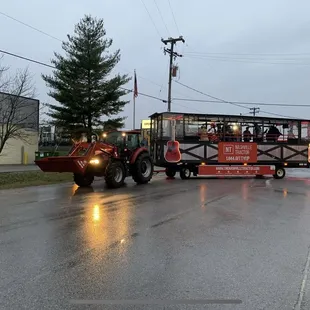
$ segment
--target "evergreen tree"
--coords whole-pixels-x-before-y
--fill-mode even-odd
[[[52,123],[65,129],[73,134],[75,129],[75,133],[83,131],[90,137],[95,128],[107,126],[117,128],[124,126],[124,118],[110,118],[121,112],[128,101],[121,100],[121,97],[128,93],[120,88],[130,80],[127,75],[117,75],[109,79],[112,70],[120,60],[120,49],[113,53],[109,53],[108,50],[112,44],[112,39],[107,39],[103,20],[94,18],[86,14],[75,27],[74,36],[68,35],[68,42],[63,42],[62,47],[66,55],[62,57],[59,53],[54,53],[56,58],[51,61],[55,68],[52,75],[42,75],[43,79],[51,90],[49,91],[48,95],[56,100],[61,105],[49,104],[50,110],[48,114],[53,120]],[[105,121],[101,120],[104,116]]]

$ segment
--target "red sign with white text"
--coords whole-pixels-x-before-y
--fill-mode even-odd
[[[275,166],[221,166],[201,165],[198,169],[198,175],[205,176],[216,176],[225,176],[229,175],[233,176],[244,175],[271,175],[275,174]]]
[[[257,144],[255,143],[237,142],[219,142],[218,145],[218,162],[221,163],[253,163],[257,162]]]

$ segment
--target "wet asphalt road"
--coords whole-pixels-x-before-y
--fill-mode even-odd
[[[78,189],[73,185],[50,186],[0,192],[0,309],[248,309],[310,309],[310,288],[307,284],[310,237],[310,179],[288,178],[283,180],[263,179],[217,179],[167,180],[162,176],[155,176],[150,185],[136,186],[130,180],[125,188],[117,190],[105,190],[102,182],[96,182],[92,189]],[[72,305],[69,300],[164,300],[168,302],[177,299],[241,299],[243,304],[219,305],[112,305]]]

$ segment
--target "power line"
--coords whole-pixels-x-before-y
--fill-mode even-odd
[[[150,83],[160,87],[164,87],[162,85],[154,81],[144,77],[138,74],[136,74],[137,78],[140,78],[144,80],[149,82]],[[133,73],[129,70],[123,67],[118,67],[122,70],[130,74],[131,74]]]
[[[221,56],[215,55],[209,54],[211,55],[197,54],[191,54],[187,52],[186,51],[185,55],[192,58],[211,58],[222,59],[226,59],[231,60],[229,59],[238,60],[246,60],[253,61],[251,60],[262,61],[287,61],[301,61],[305,60],[308,61],[310,60],[309,56],[305,58],[296,57],[292,58],[271,58],[252,56],[227,56]]]
[[[222,56],[222,58],[215,56],[198,56],[192,55],[194,56],[190,56],[187,54],[185,54],[185,58],[189,59],[206,60],[210,60],[224,62],[233,62],[249,64],[258,64],[265,65],[263,64],[269,65],[267,64],[276,65],[297,65],[306,66],[310,66],[310,63],[284,62],[271,62],[267,61],[267,62],[263,60],[264,61],[251,61],[251,59],[245,59],[227,58],[229,57],[223,58]]]
[[[186,52],[189,54],[209,55],[225,55],[244,56],[310,56],[310,52],[308,53],[232,53],[214,52],[205,52],[191,51]]]
[[[174,81],[177,83],[183,86],[199,93],[212,98],[220,101],[226,103],[231,104],[247,109],[251,110],[251,108],[245,107],[241,105],[233,103],[234,102],[229,102],[224,100],[210,95],[206,93],[202,92],[184,84],[177,81]],[[299,119],[299,118],[287,116],[285,115],[274,113],[262,110],[260,110],[260,112],[271,115],[280,116],[280,117],[289,118]]]
[[[168,28],[165,22],[162,14],[160,9],[159,8],[159,7],[156,0],[153,0],[156,6],[160,16],[164,25],[169,36],[170,36],[170,33]]]
[[[55,69],[57,69],[57,68],[51,65],[41,62],[25,57],[12,53],[2,50],[0,50],[0,52],[5,54],[31,62],[44,66]],[[167,103],[167,100],[154,96],[139,92],[139,95],[158,100],[164,103]],[[177,81],[174,81],[177,83],[183,86],[193,90],[204,95],[211,97],[210,95],[204,93],[194,89],[188,86]],[[273,113],[261,110],[261,112],[272,115],[274,115],[289,118],[293,118],[279,114]],[[119,88],[125,90],[133,93],[133,90],[122,87]],[[223,100],[212,96],[214,98],[223,102],[233,104],[231,103]],[[242,106],[241,107],[249,109],[246,107]],[[183,105],[177,104],[181,107]],[[200,112],[200,111],[196,109],[196,110]],[[239,106],[241,105],[236,105]]]
[[[28,58],[12,53],[2,50],[0,50],[0,53],[6,54],[11,56],[14,57],[18,58],[31,62],[44,66],[51,68],[56,69],[54,66],[38,61]]]
[[[14,57],[34,63],[47,67],[54,69],[58,69],[56,67],[39,61],[35,60],[22,56],[2,50],[0,50],[0,53],[6,54],[10,56]],[[219,100],[215,102],[221,102],[231,104],[242,107],[243,108],[249,108],[240,105],[233,102],[229,102],[221,99],[199,91],[184,84],[180,82],[176,81],[175,82],[183,86],[199,93],[207,96],[217,100]],[[164,103],[168,103],[166,102],[168,101],[161,98],[142,93],[139,93],[140,95],[157,100],[158,100]],[[275,115],[285,117],[289,117],[283,115],[269,112],[261,110],[261,112],[272,115]],[[173,100],[177,100],[197,101],[199,100],[191,99],[185,99],[177,98]],[[120,87],[120,88],[130,92],[134,91],[126,88]],[[188,108],[188,107],[178,104],[176,105],[182,106]],[[307,106],[305,105],[294,105],[297,106]],[[259,102],[255,104],[259,105]],[[196,110],[200,112],[200,111],[196,109]],[[242,103],[245,104],[247,103]]]
[[[0,14],[19,23],[27,27],[32,29],[45,35],[58,41],[62,42],[62,40],[43,31],[30,25],[15,18],[6,14],[7,13],[0,12]]]
[[[188,109],[192,110],[190,111],[194,110],[198,112],[203,114],[204,112],[198,109],[190,107],[176,103],[174,103],[174,104],[182,107]]]
[[[211,53],[191,52],[187,52],[187,54],[191,54],[210,55],[218,54],[225,55],[243,55],[243,56],[247,55],[262,56],[293,56],[310,55],[310,53],[288,54],[248,54],[218,53]],[[25,26],[43,34],[58,41],[63,42],[60,39],[41,30],[26,23],[7,14],[1,11],[0,14],[21,24]],[[2,50],[0,50],[1,53],[5,54],[31,62],[44,66],[51,68],[56,69],[54,66],[38,61],[28,58],[12,53]],[[159,36],[160,34],[144,2],[141,0]],[[166,103],[167,101],[157,97],[141,93],[139,94],[153,99],[159,100]],[[278,104],[274,104],[254,103],[257,105],[276,105],[284,107],[290,105]],[[168,0],[169,4],[176,26],[179,31],[174,14],[172,8],[170,0]],[[278,114],[265,111],[261,111],[261,112],[272,115],[283,116],[283,115]],[[198,101],[193,99],[183,99],[175,98],[174,100]],[[141,76],[140,77],[159,86],[160,85]],[[310,105],[291,105],[298,107],[306,107]],[[219,102],[231,103],[222,100]],[[188,108],[188,107],[178,104],[176,105],[182,106]],[[241,103],[244,104],[253,104],[251,103]],[[157,7],[159,9],[155,0],[154,0]],[[123,88],[124,90],[133,91]],[[231,102],[232,105],[236,102]],[[204,101],[207,102],[212,102],[210,101]],[[178,83],[182,85],[179,81]],[[208,96],[212,98],[209,94]],[[216,102],[220,101],[213,101]]]
[[[268,112],[269,111],[260,110],[261,113],[264,113],[269,115],[278,116],[289,119],[299,119],[301,118],[289,116],[276,113]]]
[[[150,19],[154,26],[154,27],[157,32],[159,36],[159,37],[163,37],[160,35],[160,33],[150,13],[145,4],[143,0],[141,0],[142,3],[145,9],[148,14]]]
[[[159,93],[161,93],[163,89],[167,89],[167,86],[164,86],[164,82],[161,84],[158,83],[142,76],[137,74],[137,78],[138,78],[142,79],[150,83],[159,87],[160,89]],[[120,69],[130,74],[132,73],[129,70],[122,67],[120,67]],[[184,94],[179,91],[174,91],[175,93],[185,97],[188,96]],[[165,71],[168,71],[169,67],[169,60],[167,64],[167,70]],[[190,99],[192,99],[192,97],[187,97]],[[183,99],[186,100],[186,98]]]
[[[43,31],[24,22],[18,19],[8,15],[3,12],[0,12],[0,14],[17,22],[25,26],[43,34],[49,37],[58,41],[63,42],[60,39]],[[54,69],[56,69],[54,66],[38,61],[25,57],[12,53],[2,50],[0,50],[3,54],[7,54],[7,55],[38,64],[44,66]],[[142,96],[143,96],[157,100],[164,102],[162,103],[167,103],[167,101],[160,98],[142,93],[138,93]],[[137,76],[155,85],[160,86],[161,90],[163,87],[163,85],[161,85],[147,78],[146,78],[139,75]],[[141,0],[142,1],[145,8],[150,17],[150,18],[153,23],[155,28],[159,35],[160,37],[160,34],[157,27],[152,18],[151,15],[148,10],[143,1]],[[182,107],[188,108],[189,107],[180,104],[176,104]],[[125,88],[121,88],[123,89],[132,92],[131,90]],[[194,109],[197,111],[202,112],[196,109]],[[128,72],[130,71],[126,70],[124,70]],[[155,3],[157,7],[157,3]]]
[[[14,57],[24,60],[34,63],[44,66],[54,69],[58,69],[56,67],[42,62],[38,61],[25,57],[12,53],[2,50],[0,50],[0,53],[6,54],[11,56]],[[164,103],[167,103],[167,100],[162,99],[158,97],[149,95],[147,94],[141,93],[139,92],[140,95],[154,99],[161,101]],[[119,87],[122,89],[132,92],[133,91],[125,88]],[[182,106],[181,104],[180,106]]]
[[[150,98],[161,101],[164,103],[168,103],[166,102],[168,101],[161,98],[154,96],[146,94],[139,92],[138,95],[140,95]],[[131,89],[129,89],[122,87],[119,88],[127,91],[132,92],[134,91]]]
[[[0,12],[0,14],[5,16],[19,23],[43,34],[49,37],[59,41],[62,42],[62,40],[58,39],[58,38],[43,31],[30,25],[23,22],[22,21],[17,19],[2,12]],[[155,84],[153,85],[161,86],[161,85],[157,83],[139,75],[137,75],[138,77],[148,81],[149,82]],[[14,56],[16,56],[12,54],[12,55],[10,53],[2,51],[4,53],[8,54],[12,56]],[[29,59],[18,56],[18,57],[26,60],[30,60]],[[126,70],[122,69],[125,71],[130,72],[129,70]],[[42,64],[41,62],[40,64]],[[45,63],[44,65],[46,65]]]
[[[189,95],[183,93],[179,91],[175,91],[174,89],[174,93],[178,94],[182,96],[185,96],[184,101],[188,100],[185,98],[192,99],[194,98],[190,96],[187,96]],[[163,89],[167,89],[167,86],[164,86],[164,81],[163,81],[161,85],[157,83],[153,83],[156,85],[160,86],[160,87],[159,93],[160,95],[163,90]],[[165,75],[167,71],[168,73],[169,67],[169,60],[168,58],[167,66],[165,71]],[[183,105],[177,104],[178,105],[182,106]],[[150,79],[149,82],[151,82]],[[172,100],[173,102],[173,97]],[[144,77],[143,79],[145,79]],[[163,80],[165,79],[161,79]]]
[[[185,87],[194,91],[203,95],[207,96],[216,100],[218,100],[224,103],[230,104],[236,106],[246,109],[249,109],[250,111],[250,108],[243,106],[242,105],[227,101],[224,100],[220,98],[218,98],[208,94],[195,89],[180,82],[176,81],[174,82],[177,83]]]
[[[25,23],[20,20],[17,19],[2,12],[0,12],[0,14],[1,14],[23,25],[28,27],[45,35],[61,42],[63,41],[59,39],[58,38],[43,31],[30,25]],[[25,60],[37,63],[41,65],[47,66],[51,68],[55,68],[54,67],[37,61],[32,60],[28,58],[27,58],[3,51],[2,52],[2,53],[7,54],[11,56],[17,57]],[[163,88],[167,88],[162,85],[142,76],[138,75],[136,76],[147,81],[150,83],[151,83],[160,87],[161,90]],[[129,73],[131,72],[128,70],[123,69],[123,70],[128,72]],[[179,92],[175,92],[178,93],[181,95],[183,95],[183,94]]]
[[[169,5],[174,21],[175,25],[180,36],[180,31],[178,27],[178,24],[177,24],[173,9],[172,10],[172,6],[170,0],[168,0]]]
[[[272,103],[255,102],[251,102],[233,101],[229,101],[232,103],[244,105],[250,105],[269,106],[290,107],[310,107],[310,104],[290,104]],[[178,98],[173,98],[174,101],[187,101],[192,102],[211,103],[224,103],[226,102],[215,100],[208,100],[196,99]]]
[[[285,65],[304,66],[309,66],[310,64],[310,63],[306,63],[288,62],[279,62],[259,61],[252,61],[249,59],[240,59],[226,58],[206,57],[190,57],[186,56],[184,57],[190,59],[205,60],[209,60],[223,62],[231,62],[248,64],[252,64],[271,65]]]
[[[41,62],[28,58],[12,53],[6,52],[8,51],[0,50],[0,52],[11,56],[14,57],[18,58],[31,62],[44,66],[55,69],[57,69],[55,66],[49,65],[45,63]],[[140,95],[150,98],[162,101],[162,102],[167,103],[167,101],[158,97],[142,93],[139,92],[139,96]],[[134,91],[126,88],[120,87],[122,89],[131,92],[133,92]]]
[[[12,53],[2,50],[0,50],[0,52],[11,56],[14,57],[31,62],[44,66],[54,69],[58,69],[57,68],[51,65],[38,61],[25,57]],[[177,81],[174,81],[177,83],[183,86],[202,94],[225,103],[227,103],[239,106],[245,108],[250,109],[248,108],[240,105],[225,101],[221,99],[217,98],[205,93],[201,92],[186,85]],[[143,96],[157,100],[158,100],[164,103],[167,103],[167,100],[154,96],[138,92],[142,96]],[[268,114],[273,115],[279,116],[287,118],[293,118],[279,114],[273,113],[261,110],[261,112]],[[134,91],[126,88],[120,87],[122,89],[130,92]],[[193,101],[193,99],[185,99],[183,100]],[[176,105],[183,106],[179,104],[178,104]],[[196,110],[200,112],[200,111],[196,109]]]

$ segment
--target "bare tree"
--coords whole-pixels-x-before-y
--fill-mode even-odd
[[[30,124],[37,124],[36,118],[38,118],[38,107],[29,108],[29,99],[34,98],[35,94],[35,89],[28,68],[17,71],[14,75],[10,75],[8,68],[1,67],[0,70],[0,155],[9,139],[17,139],[25,141],[27,144],[29,141],[29,136],[24,129]]]
[[[9,69],[8,67],[0,66],[0,92],[2,89],[6,89],[8,86],[8,82],[9,82],[5,76],[5,74],[8,70]],[[0,63],[3,58],[3,55],[1,55],[0,58]]]

